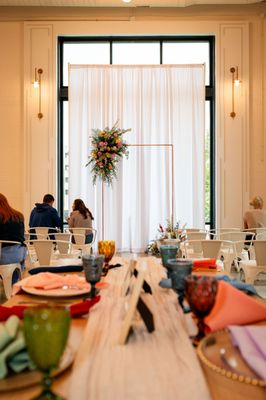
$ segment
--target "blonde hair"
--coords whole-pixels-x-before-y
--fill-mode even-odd
[[[263,208],[263,199],[259,196],[255,196],[250,202],[249,204],[255,208],[256,209],[261,208],[259,209]]]

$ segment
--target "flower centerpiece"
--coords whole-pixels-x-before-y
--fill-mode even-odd
[[[145,252],[146,254],[150,254],[156,256],[160,256],[160,253],[158,245],[158,241],[162,243],[163,243],[163,240],[168,239],[179,239],[180,241],[184,241],[186,237],[186,233],[184,229],[184,227],[180,228],[180,221],[179,221],[174,224],[169,219],[166,221],[166,225],[165,227],[160,224],[157,230],[158,231],[157,238],[158,239],[150,241],[146,248]]]
[[[112,182],[113,178],[117,178],[117,164],[120,159],[124,156],[128,157],[128,144],[123,140],[122,135],[132,129],[122,129],[118,127],[118,120],[110,130],[108,126],[102,130],[98,129],[93,130],[93,134],[91,143],[93,147],[89,156],[89,160],[86,166],[92,165],[91,171],[93,175],[93,184],[96,184],[97,177],[110,185]]]

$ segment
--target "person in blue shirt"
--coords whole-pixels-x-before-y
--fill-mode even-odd
[[[55,199],[51,194],[46,194],[43,198],[43,203],[36,203],[34,209],[31,211],[29,223],[30,228],[41,227],[60,228],[62,224],[61,219],[58,214],[57,210],[53,206]]]

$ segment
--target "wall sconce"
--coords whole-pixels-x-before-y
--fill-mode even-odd
[[[43,117],[43,113],[41,111],[41,76],[43,72],[43,69],[39,68],[40,69],[35,68],[35,78],[33,84],[34,88],[38,88],[39,90],[39,111],[37,115],[39,119],[42,119]]]
[[[235,67],[237,68],[231,66],[230,71],[232,74],[232,110],[230,114],[231,117],[234,118],[235,118],[236,114],[234,109],[235,95],[235,87],[239,86],[240,82],[238,74],[238,66]]]

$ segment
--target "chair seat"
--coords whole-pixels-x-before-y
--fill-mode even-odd
[[[240,261],[239,265],[241,280],[243,280],[247,283],[250,284],[254,284],[255,279],[258,274],[261,273],[266,273],[266,265],[264,266],[260,265],[258,266],[255,260],[251,260],[245,261],[247,260],[243,261]]]

